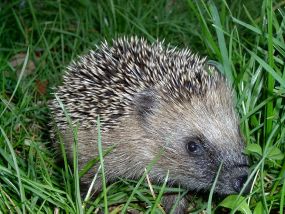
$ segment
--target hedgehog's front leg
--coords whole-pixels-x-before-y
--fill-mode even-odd
[[[166,213],[170,213],[171,212],[177,214],[182,214],[187,213],[187,209],[189,204],[188,199],[187,201],[186,197],[182,197],[178,194],[165,194],[162,199],[162,204]],[[173,211],[175,212],[172,212]]]

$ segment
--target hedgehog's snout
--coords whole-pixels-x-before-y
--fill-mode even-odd
[[[227,193],[228,194],[239,194],[246,195],[250,193],[250,191],[252,184],[252,179],[249,179],[250,172],[248,164],[248,160],[244,155],[243,157],[245,158],[242,163],[244,164],[236,164],[233,166],[227,166],[231,168],[231,170],[227,170],[228,178],[228,182],[227,186],[232,190]]]
[[[250,180],[248,179],[249,175],[247,171],[246,173],[243,169],[242,171],[236,168],[232,171],[225,174],[227,175],[221,177],[222,179],[218,184],[216,188],[216,193],[221,196],[226,196],[232,194],[238,194],[247,195],[251,192],[250,191],[252,184],[252,180]]]
[[[245,185],[248,178],[248,175],[246,174],[244,174],[240,176],[234,179],[233,178],[232,186],[235,191],[239,193],[239,191],[240,193],[243,188],[244,188],[244,190],[243,193],[244,194],[248,194],[250,191],[250,181],[249,183],[245,188],[244,187],[244,184]]]

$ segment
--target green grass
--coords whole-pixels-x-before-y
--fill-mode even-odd
[[[191,0],[177,1],[156,0],[140,1],[91,1],[87,0],[77,1],[52,1],[16,0],[0,2],[0,210],[4,213],[53,213],[58,211],[62,213],[94,213],[100,207],[107,212],[107,205],[113,209],[112,213],[119,213],[123,210],[135,210],[145,213],[162,213],[159,205],[162,193],[171,188],[154,186],[155,198],[152,194],[148,184],[144,183],[147,172],[138,182],[123,180],[106,187],[102,193],[95,198],[86,201],[80,197],[78,182],[81,173],[75,168],[71,168],[65,160],[62,167],[57,164],[54,151],[50,145],[47,124],[50,119],[48,115],[47,102],[51,97],[52,88],[60,83],[65,66],[78,55],[85,52],[104,39],[108,40],[121,35],[138,35],[153,41],[158,38],[179,47],[189,47],[201,55],[206,56],[228,77],[236,91],[237,108],[241,118],[241,127],[247,146],[247,153],[250,155],[254,181],[252,193],[247,197],[230,196],[221,202],[204,201],[193,195],[191,213],[197,213],[203,210],[213,212],[222,206],[228,208],[233,213],[238,210],[243,213],[284,213],[285,177],[285,100],[285,45],[284,41],[285,29],[285,1],[260,0],[244,1],[235,0],[195,1]],[[13,58],[18,58],[21,52],[23,63],[17,67],[12,65]],[[103,150],[98,160],[103,164]],[[178,187],[170,190],[183,193]],[[74,163],[76,167],[76,153]]]

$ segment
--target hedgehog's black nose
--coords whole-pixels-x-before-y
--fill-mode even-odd
[[[233,183],[233,187],[235,191],[239,193],[242,189],[244,185],[247,180],[248,176],[247,175],[243,175],[239,177],[235,179],[234,179]],[[248,194],[250,191],[250,182],[245,189],[244,188],[243,194]]]

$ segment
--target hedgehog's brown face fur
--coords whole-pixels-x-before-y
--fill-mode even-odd
[[[170,173],[170,183],[176,184],[191,190],[210,190],[222,160],[223,164],[215,191],[220,194],[228,194],[239,193],[248,175],[248,160],[242,153],[244,147],[244,143],[239,131],[239,123],[233,108],[232,98],[230,90],[222,81],[221,84],[201,97],[193,97],[187,102],[175,102],[164,99],[165,95],[156,95],[147,91],[144,95],[145,101],[140,96],[138,105],[145,109],[145,113],[139,108],[139,113],[144,118],[139,118],[139,123],[145,131],[145,135],[141,141],[143,145],[142,155],[144,155],[151,160],[161,153],[162,157],[158,160],[151,173],[155,180],[163,181],[168,169]],[[152,142],[152,146],[144,142],[147,138]]]

